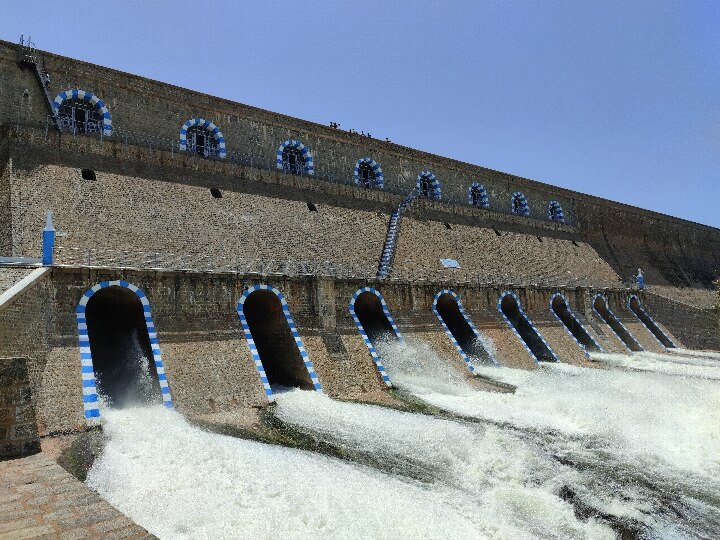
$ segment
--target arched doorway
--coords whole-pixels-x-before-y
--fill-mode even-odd
[[[637,341],[617,318],[608,306],[607,300],[602,294],[597,294],[593,301],[593,309],[625,345],[630,351],[637,352],[644,350]]]
[[[578,343],[587,351],[598,352],[602,352],[602,349],[578,320],[575,315],[569,307],[565,298],[562,294],[556,293],[551,299],[550,304],[550,308],[553,313]]]
[[[100,416],[98,395],[105,397],[111,406],[121,407],[138,403],[161,402],[172,408],[172,401],[148,298],[137,286],[124,281],[105,281],[94,286],[83,295],[76,310],[82,369],[84,410],[87,419]]]
[[[455,292],[448,289],[444,289],[436,294],[433,304],[433,311],[440,321],[444,329],[465,362],[470,371],[474,372],[473,361],[479,364],[495,363],[489,352],[484,347],[479,333],[465,312],[459,297]]]
[[[249,347],[268,397],[272,396],[272,386],[295,387],[310,390],[322,390],[319,380],[291,315],[284,295],[276,288],[266,285],[256,285],[247,289],[240,298],[237,309],[241,324]]]
[[[628,307],[658,340],[665,348],[675,348],[676,346],[672,341],[646,312],[637,296],[631,295],[628,300]]]
[[[500,296],[498,305],[498,309],[516,334],[521,340],[534,359],[539,362],[557,362],[559,360],[545,340],[526,316],[521,307],[519,299],[511,291],[507,291]]]
[[[384,382],[390,387],[390,380],[386,372],[382,361],[377,351],[378,344],[382,341],[400,341],[404,340],[390,313],[384,298],[376,289],[368,287],[363,287],[354,293],[349,306],[350,313],[363,339]]]

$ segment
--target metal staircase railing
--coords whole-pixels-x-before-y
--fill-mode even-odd
[[[396,244],[399,233],[402,214],[407,210],[420,193],[417,186],[405,197],[396,210],[392,213],[389,224],[388,230],[382,252],[377,277],[380,278],[387,278],[391,271],[395,253]]]
[[[50,79],[48,72],[41,65],[40,56],[34,44],[29,37],[26,40],[21,34],[19,45],[17,52],[17,61],[22,65],[28,65],[32,67],[35,73],[41,89],[46,99],[47,106],[56,126],[61,130],[62,129],[58,117],[57,112],[53,106],[53,99],[48,90]]]

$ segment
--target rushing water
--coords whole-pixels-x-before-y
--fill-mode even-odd
[[[516,387],[515,393],[478,392],[425,345],[387,343],[378,347],[394,384],[455,416],[447,419],[334,400],[318,392],[293,390],[277,394],[276,415],[283,421],[332,444],[371,457],[368,467],[307,452],[206,433],[186,422],[178,413],[156,406],[104,411],[104,428],[110,440],[86,480],[118,508],[162,539],[209,538],[616,538],[616,530],[625,526],[645,538],[716,538],[720,525],[720,362],[712,356],[682,354],[600,355],[596,358],[609,369],[590,369],[552,363],[532,372],[494,367],[478,367],[482,375]]]

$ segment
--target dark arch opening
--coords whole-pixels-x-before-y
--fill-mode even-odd
[[[596,311],[615,333],[631,351],[636,352],[642,351],[643,349],[631,334],[629,333],[608,308],[605,300],[601,296],[597,296],[594,301],[593,306]]]
[[[565,326],[577,340],[581,344],[589,351],[598,352],[602,351],[579,321],[575,317],[569,309],[564,299],[559,295],[554,297],[551,303],[551,308]]]
[[[675,345],[653,320],[647,314],[637,298],[633,296],[630,299],[629,304],[630,308],[640,320],[666,348],[675,348]]]
[[[101,133],[103,128],[103,116],[101,112],[95,108],[95,105],[83,99],[66,99],[61,105],[58,111],[58,119],[62,127],[66,128],[73,133]]]
[[[358,174],[360,185],[366,188],[371,188],[374,184],[376,180],[376,174],[373,168],[370,164],[366,162],[362,162],[359,167]]]
[[[139,403],[162,402],[162,397],[142,304],[137,296],[130,290],[117,286],[112,286],[98,291],[87,301],[86,318],[94,371],[99,394],[107,398],[112,406],[121,407]]]
[[[482,204],[483,196],[482,189],[478,186],[472,186],[470,192],[470,202],[472,206],[479,206]]]
[[[363,292],[357,298],[354,305],[355,313],[359,320],[366,334],[377,351],[378,341],[386,341],[398,339],[388,319],[383,310],[379,297],[371,292]]]
[[[423,197],[428,198],[434,198],[434,188],[432,180],[426,176],[422,176],[420,182],[420,191]]]
[[[501,309],[503,313],[535,356],[538,361],[553,362],[557,361],[552,352],[539,335],[530,323],[525,315],[521,310],[516,300],[512,294],[506,294],[501,301]]]
[[[218,149],[218,143],[213,134],[206,128],[202,125],[194,125],[187,129],[186,141],[187,149],[192,152],[204,157],[213,156],[217,155]]]
[[[301,151],[296,146],[286,146],[283,150],[282,155],[283,169],[290,174],[301,175],[305,170],[305,161]]]
[[[463,314],[460,310],[459,305],[455,298],[451,294],[444,293],[439,297],[436,305],[437,311],[462,350],[472,359],[484,362],[492,362],[489,354],[482,345]]]
[[[243,310],[270,386],[277,385],[313,390],[314,386],[296,343],[284,314],[281,302],[277,295],[267,290],[258,290],[251,293],[246,299],[243,305]]]

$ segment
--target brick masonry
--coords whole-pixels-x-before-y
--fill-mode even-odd
[[[0,460],[11,457],[35,453],[40,451],[40,446],[34,410],[32,400],[32,393],[25,358],[0,358]]]

